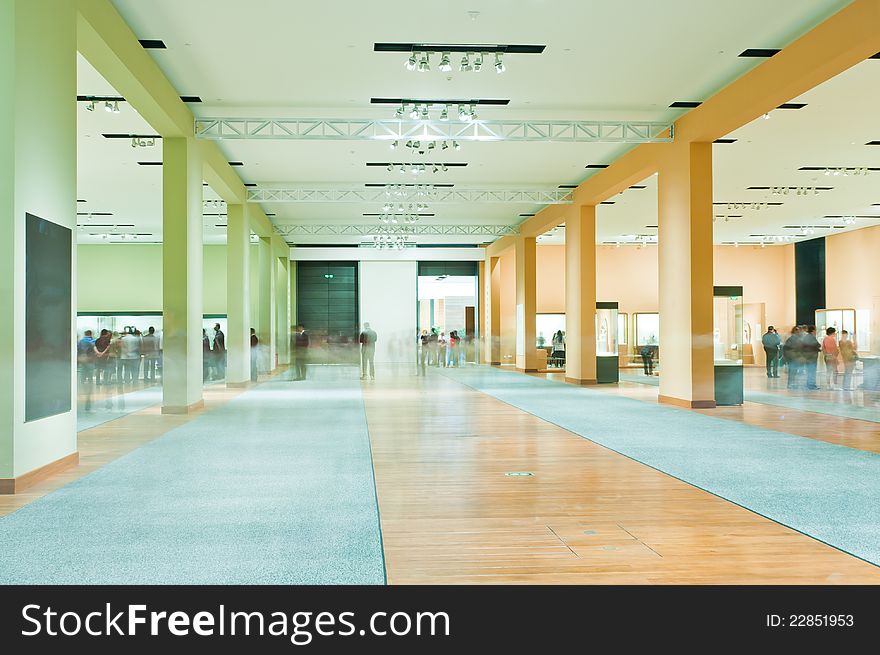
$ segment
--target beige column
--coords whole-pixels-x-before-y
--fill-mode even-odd
[[[521,371],[532,372],[537,370],[536,335],[536,237],[518,236],[515,241],[516,282],[516,368]]]
[[[227,332],[226,336],[227,356],[226,378],[227,386],[238,387],[246,385],[250,380],[251,355],[250,350],[250,285],[249,281],[250,263],[250,234],[247,205],[229,203],[227,217]]]
[[[297,268],[296,261],[290,260],[288,265],[289,271],[289,324],[284,334],[278,337],[288,340],[288,350],[291,334],[291,328],[295,325],[297,318],[297,294],[296,290],[297,284]]]
[[[658,183],[659,226],[659,252],[660,366],[660,401],[687,407],[714,407],[713,304],[712,147],[711,143],[684,143],[673,146],[661,165]]]
[[[197,142],[191,138],[165,138],[163,142],[163,357],[163,413],[185,413],[202,406],[202,345],[203,211],[202,163]]]
[[[259,239],[259,332],[258,337],[268,360],[264,362],[265,369],[269,371],[276,369],[276,344],[275,337],[276,333],[275,318],[275,259],[270,238],[263,237]]]
[[[487,322],[485,356],[486,363],[497,366],[501,364],[501,257],[490,257],[487,263],[488,272],[486,285],[488,293],[487,310]]]
[[[596,208],[590,204],[579,207],[574,207],[566,220],[565,235],[565,252],[566,376],[566,381],[583,385],[596,384],[596,254]]]
[[[277,270],[276,293],[277,298],[276,321],[276,344],[279,363],[283,365],[289,364],[289,340],[286,336],[290,331],[289,304],[289,284],[290,278],[289,269],[290,259],[286,256],[277,258]]]
[[[0,4],[0,220],[0,432],[0,494],[16,493],[45,475],[77,462],[76,406],[77,380],[75,352],[76,330],[76,120],[76,4],[64,0],[3,0]],[[41,253],[51,258],[49,266],[40,257]]]

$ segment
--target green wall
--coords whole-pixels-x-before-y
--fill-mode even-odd
[[[162,311],[162,244],[99,244],[95,245],[78,245],[77,250],[77,312],[119,312]],[[205,245],[204,249],[203,268],[203,301],[205,314],[226,314],[226,245]],[[256,246],[251,247],[251,315],[255,317],[258,294],[257,259]]]

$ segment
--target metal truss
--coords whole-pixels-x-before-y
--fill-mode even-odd
[[[441,225],[429,223],[424,223],[413,225],[393,225],[369,224],[349,225],[317,224],[275,225],[275,230],[284,237],[299,236],[324,236],[328,235],[343,236],[369,236],[377,234],[401,234],[441,236],[445,235],[464,236],[494,236],[498,237],[517,234],[519,230],[518,226],[506,225]]]
[[[396,202],[418,201],[445,204],[495,203],[522,203],[532,205],[569,204],[573,203],[573,194],[571,190],[533,190],[499,189],[494,190],[437,188],[431,185],[390,185],[383,187],[338,188],[307,189],[259,188],[248,190],[248,200],[254,202],[279,203],[362,203],[391,201]]]
[[[387,140],[416,139],[426,141],[495,141],[652,143],[673,141],[673,127],[672,123],[642,121],[502,120],[449,121],[429,120],[375,119],[253,118],[204,117],[195,120],[195,136],[204,139],[325,140],[347,141],[354,140]]]

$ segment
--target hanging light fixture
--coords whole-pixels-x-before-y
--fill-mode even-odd
[[[444,52],[442,54],[440,63],[437,69],[443,72],[452,72],[452,67],[450,63],[450,53]]]

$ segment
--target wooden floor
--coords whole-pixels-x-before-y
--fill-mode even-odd
[[[880,569],[568,432],[498,400],[435,374],[427,378],[405,377],[383,381],[380,370],[379,382],[364,383],[389,583],[441,583],[769,583],[880,583]],[[510,472],[531,472],[532,476],[506,476]]]

